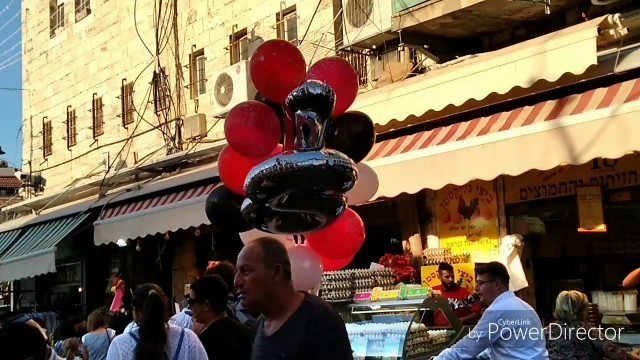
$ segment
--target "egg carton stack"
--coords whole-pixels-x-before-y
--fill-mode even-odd
[[[450,342],[455,334],[455,331],[451,330],[428,330],[424,324],[412,324],[409,336],[406,343],[409,357],[417,356],[426,354],[442,348]]]
[[[456,255],[452,255],[450,248],[431,248],[423,250],[423,265],[427,266],[432,265],[438,265],[443,262],[451,264],[467,263],[470,262],[470,253],[465,253]]]
[[[381,287],[385,290],[390,290],[394,288],[395,284],[395,274],[392,269],[384,268],[386,269],[355,269],[327,272],[323,273],[320,296],[327,301],[350,301],[356,292],[366,292],[370,291],[375,287]]]

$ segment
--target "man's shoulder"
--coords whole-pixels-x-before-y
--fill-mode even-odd
[[[305,298],[302,306],[306,309],[304,310],[312,312],[315,314],[321,315],[325,315],[329,314],[338,316],[334,308],[328,303],[319,297],[311,294],[305,294]]]

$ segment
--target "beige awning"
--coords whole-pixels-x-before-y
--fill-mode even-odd
[[[607,15],[572,27],[493,52],[480,54],[457,60],[421,75],[367,92],[358,96],[351,109],[363,112],[370,116],[376,125],[382,126],[393,120],[402,121],[411,116],[420,116],[430,110],[439,111],[450,105],[459,106],[470,100],[480,100],[493,93],[504,94],[517,87],[528,88],[540,80],[555,81],[566,73],[581,74],[591,66],[598,63],[598,44],[607,43],[625,33],[618,20],[618,15]]]
[[[532,169],[547,170],[562,164],[582,164],[599,157],[618,158],[630,151],[640,151],[640,79],[634,79],[606,87],[501,113],[380,142],[376,144],[364,163],[373,169],[378,177],[378,190],[372,198],[393,197],[403,193],[415,193],[423,189],[437,190],[449,184],[462,185],[474,179],[491,180],[503,174],[516,176]]]

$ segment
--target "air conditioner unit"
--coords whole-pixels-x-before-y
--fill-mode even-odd
[[[202,138],[207,136],[207,131],[206,114],[199,113],[186,117],[183,122],[183,138],[186,140],[190,140]]]
[[[221,72],[214,78],[212,104],[214,116],[224,116],[236,105],[241,102],[249,100],[253,100],[256,93],[256,90],[251,81],[249,70],[249,60],[244,60],[231,66]]]
[[[343,36],[343,44],[347,46],[357,43],[384,32],[390,31],[392,26],[392,1],[388,0],[342,0],[343,11],[344,15]]]

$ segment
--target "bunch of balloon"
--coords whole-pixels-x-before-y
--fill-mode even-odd
[[[222,184],[215,188],[209,196],[205,209],[210,222],[223,231],[238,232],[245,244],[261,236],[275,237],[287,246],[292,264],[292,272],[294,283],[298,289],[306,290],[319,284],[323,271],[340,269],[348,265],[364,243],[365,230],[362,219],[347,206],[353,202],[347,200],[357,182],[360,163],[370,151],[375,141],[375,130],[372,120],[364,113],[347,111],[356,98],[358,90],[358,76],[352,66],[342,58],[330,57],[317,61],[307,72],[304,58],[298,48],[285,40],[269,40],[259,46],[250,59],[250,77],[258,93],[254,99],[237,104],[228,114],[225,120],[225,134],[228,144],[219,155],[218,168]],[[304,235],[305,245],[292,243],[293,235]]]

